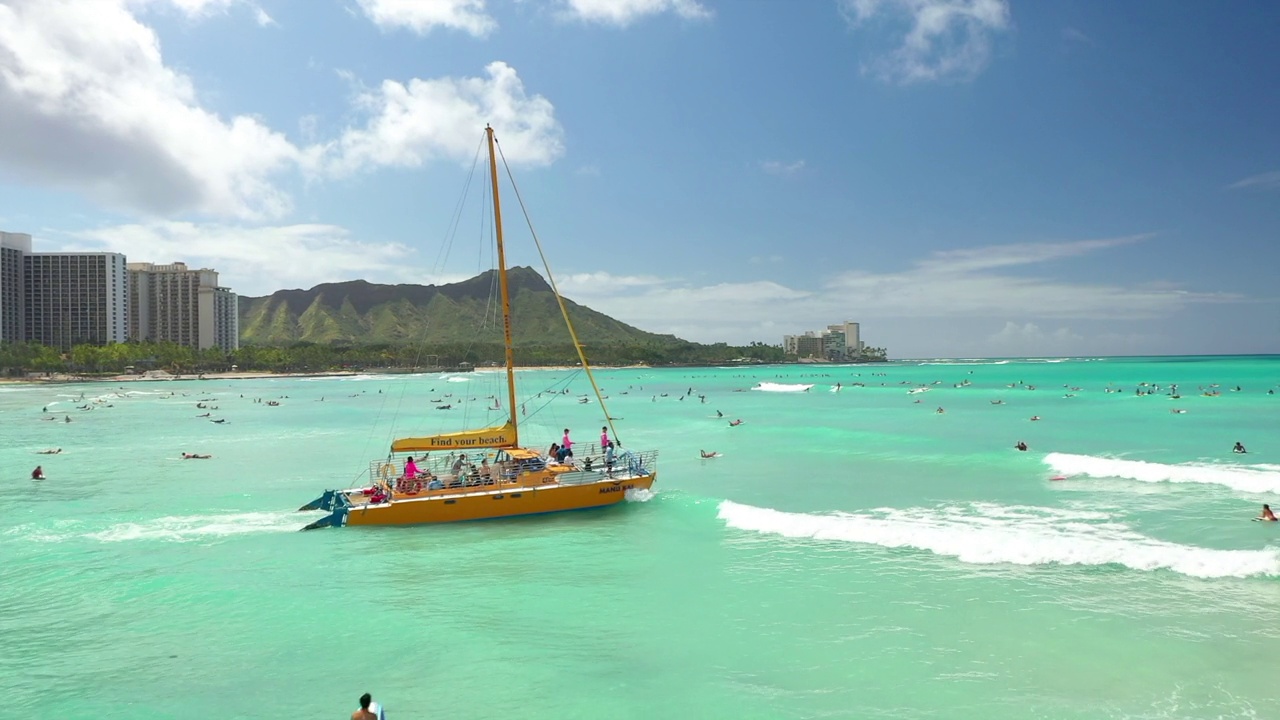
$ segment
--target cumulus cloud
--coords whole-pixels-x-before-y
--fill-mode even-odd
[[[485,0],[358,0],[360,8],[370,20],[383,29],[404,28],[423,36],[437,27],[462,31],[477,37],[484,37],[497,28],[497,22],[486,12]]]
[[[321,163],[329,173],[341,175],[364,169],[386,166],[416,167],[433,158],[469,162],[477,152],[478,130],[488,123],[493,125],[507,161],[541,166],[552,162],[564,154],[563,132],[550,101],[539,95],[528,95],[515,69],[503,62],[492,62],[485,68],[486,78],[413,79],[406,84],[387,79],[378,88],[360,90],[356,105],[369,116],[363,127],[347,128],[338,140],[321,149]]]
[[[821,327],[856,313],[858,319],[876,319],[885,321],[1006,317],[1015,312],[1036,322],[1078,320],[1095,321],[1144,320],[1168,317],[1192,305],[1243,301],[1236,294],[1192,292],[1170,283],[1123,285],[1069,281],[1053,277],[1050,269],[1039,275],[1029,273],[1033,266],[1140,241],[1145,235],[1121,238],[1054,243],[1030,243],[939,252],[900,271],[880,272],[855,271],[836,274],[799,290],[771,281],[722,283],[706,286],[678,279],[651,285],[584,284],[574,288],[574,299],[640,327],[699,340],[735,339],[741,341],[772,336],[777,328],[790,328],[786,332]]]
[[[82,188],[103,203],[161,214],[185,210],[249,218],[278,217],[289,210],[289,199],[272,184],[271,177],[293,166],[299,156],[296,146],[252,116],[223,118],[199,106],[190,78],[165,66],[156,34],[134,17],[124,3],[107,0],[13,0],[0,7],[0,133],[0,162],[23,177],[50,184]],[[205,12],[225,2],[184,0],[177,7],[193,13]]]
[[[702,20],[710,18],[713,14],[710,10],[695,0],[561,0],[562,12],[565,17],[585,21],[624,27],[645,16],[670,12],[684,19],[691,20]]]
[[[1227,189],[1254,189],[1265,190],[1280,189],[1280,171],[1273,171],[1247,177],[1228,186]]]
[[[908,27],[900,45],[890,53],[869,63],[865,70],[889,82],[911,83],[924,81],[967,80],[977,75],[988,63],[991,51],[991,39],[994,34],[1008,30],[1011,24],[1007,0],[839,0],[841,11],[853,27],[862,28],[878,19],[886,27],[898,27],[905,23]]]
[[[258,7],[242,0],[6,0],[0,12],[0,168],[26,181],[83,191],[100,204],[156,218],[190,214],[268,222],[289,214],[293,202],[280,183],[302,175],[323,177],[388,166],[415,167],[433,159],[470,160],[483,124],[493,123],[507,158],[514,163],[547,164],[563,155],[563,132],[549,100],[527,93],[515,69],[498,61],[487,66],[484,76],[386,81],[373,89],[358,87],[355,111],[365,122],[320,141],[315,117],[300,118],[299,133],[308,145],[300,146],[252,115],[224,117],[202,106],[191,78],[165,64],[158,37],[134,12],[165,9],[197,18],[235,6]],[[262,12],[257,22],[271,22]]]
[[[412,249],[400,244],[357,239],[342,227],[324,224],[302,224],[267,226],[252,226],[166,221],[108,226],[48,239],[65,251],[111,251],[125,253],[130,262],[167,263],[180,260],[194,267],[210,267],[219,271],[221,281],[242,295],[260,295],[291,287],[308,288],[318,283],[360,279],[383,283],[432,282],[420,270],[409,265]]]

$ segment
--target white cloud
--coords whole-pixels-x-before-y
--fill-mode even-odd
[[[601,172],[598,166],[592,165],[582,165],[574,171],[576,175],[592,177],[597,177],[601,175]]]
[[[1084,33],[1075,27],[1068,26],[1063,29],[1062,34],[1064,39],[1070,41],[1085,44],[1093,44],[1093,40]]]
[[[713,12],[695,0],[561,0],[565,17],[588,22],[593,22],[624,27],[645,16],[671,12],[682,18],[689,20],[702,20],[711,18]]]
[[[193,267],[209,267],[219,271],[221,283],[244,295],[260,295],[291,287],[309,288],[316,284],[362,278],[377,283],[432,282],[408,262],[413,253],[404,245],[355,239],[342,227],[323,224],[300,224],[276,226],[249,226],[164,221],[104,227],[72,234],[67,239],[49,238],[66,251],[112,251],[124,253],[130,262],[168,263],[180,260]]]
[[[416,167],[437,157],[467,163],[476,155],[481,129],[487,123],[493,125],[504,155],[509,162],[542,165],[551,163],[563,154],[563,130],[555,117],[553,105],[541,95],[527,96],[516,70],[501,61],[486,65],[487,78],[443,78],[430,80],[412,79],[407,85],[388,79],[377,88],[360,92],[357,105],[371,114],[363,128],[348,128],[338,141],[323,148],[326,171],[339,175],[379,166]]]
[[[1280,189],[1280,171],[1272,171],[1248,177],[1229,185],[1226,189],[1248,189],[1248,188],[1269,190],[1272,189]]]
[[[405,28],[423,36],[438,27],[463,31],[477,37],[485,37],[497,27],[497,23],[486,11],[485,0],[358,0],[360,8],[370,20],[383,29]]]
[[[1021,355],[1027,352],[1063,354],[1068,355],[1078,351],[1084,338],[1064,326],[1052,331],[1043,330],[1035,323],[1020,324],[1008,320],[1004,327],[998,332],[988,337],[988,342],[1003,354],[1014,355]]]
[[[899,47],[886,56],[871,63],[866,69],[886,81],[907,83],[927,81],[972,79],[985,67],[990,57],[992,34],[1010,28],[1010,14],[1007,0],[839,0],[842,13],[853,26],[860,28],[876,17],[895,22],[906,21],[910,26]]]
[[[785,177],[791,177],[803,170],[806,164],[803,159],[788,163],[773,160],[760,162],[761,170],[769,174]]]
[[[158,214],[186,211],[250,218],[277,217],[289,211],[289,198],[272,184],[272,176],[292,167],[300,153],[287,139],[252,116],[221,117],[201,107],[190,79],[163,64],[158,37],[121,3],[108,0],[13,0],[0,6],[0,130],[0,162],[25,179],[83,189],[104,204]],[[223,0],[172,0],[181,11],[197,14],[228,5]]]
[[[274,19],[264,10],[260,7],[254,7],[255,19],[259,26],[264,27],[278,25]]]
[[[498,61],[487,66],[485,76],[385,82],[375,89],[360,88],[356,108],[368,117],[365,126],[345,129],[336,140],[317,142],[315,117],[299,119],[303,148],[252,115],[223,117],[202,106],[191,78],[165,64],[157,35],[130,10],[167,8],[198,18],[234,6],[257,7],[242,0],[6,0],[0,7],[0,167],[23,181],[83,191],[100,204],[153,217],[173,217],[188,213],[261,221],[281,218],[290,212],[293,202],[279,184],[304,171],[311,175],[339,175],[382,166],[416,167],[432,159],[467,161],[474,155],[480,127],[492,123],[508,160],[514,163],[547,164],[563,155],[563,132],[549,100],[527,93],[515,69]]]
[[[723,283],[703,287],[673,278],[664,284],[626,286],[609,283],[587,283],[576,286],[572,298],[641,328],[701,340],[751,340],[799,330],[816,328],[846,317],[887,322],[1001,318],[1014,313],[1038,322],[1074,319],[1097,321],[1149,320],[1171,316],[1192,305],[1242,301],[1237,294],[1191,292],[1169,283],[1121,285],[1072,281],[1010,273],[1008,268],[1028,266],[1104,250],[1140,240],[1136,237],[1057,243],[1031,243],[939,252],[902,271],[878,273],[856,271],[839,274],[798,290],[770,281]]]

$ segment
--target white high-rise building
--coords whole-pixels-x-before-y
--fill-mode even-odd
[[[127,340],[128,325],[126,260],[124,254],[101,252],[97,253],[30,253],[23,256],[22,298],[25,340],[64,350],[80,344],[102,345]]]
[[[165,266],[148,263],[130,263],[128,267],[130,282],[129,304],[130,312],[129,338],[140,341],[171,342],[202,350],[217,346],[228,352],[238,349],[238,298],[230,289],[218,286],[218,273],[211,269],[189,269],[184,263],[176,262]]]
[[[24,296],[23,287],[24,263],[23,258],[31,252],[31,236],[25,234],[0,232],[0,341],[21,342],[25,339],[24,324]]]

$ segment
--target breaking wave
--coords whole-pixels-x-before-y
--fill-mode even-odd
[[[722,501],[717,516],[731,528],[786,537],[868,544],[891,548],[915,548],[971,564],[1121,566],[1146,571],[1165,569],[1198,578],[1280,576],[1280,550],[1218,550],[1178,544],[1143,536],[1102,512],[977,503],[939,508],[881,509],[857,513],[793,513]]]
[[[1280,465],[1231,465],[1200,463],[1170,464],[1061,453],[1049,453],[1042,461],[1060,475],[1100,478],[1118,478],[1151,483],[1193,483],[1222,485],[1239,491],[1251,493],[1280,493]]]
[[[808,390],[813,387],[813,384],[787,384],[762,382],[751,389],[754,390],[769,392],[803,392]]]

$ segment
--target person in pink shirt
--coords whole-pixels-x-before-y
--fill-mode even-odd
[[[609,447],[610,441],[608,434],[608,430],[607,426],[602,427],[602,431],[600,443],[600,447],[602,451]]]
[[[566,457],[573,457],[572,446],[573,442],[570,438],[570,430],[565,427],[558,458],[562,463]]]

